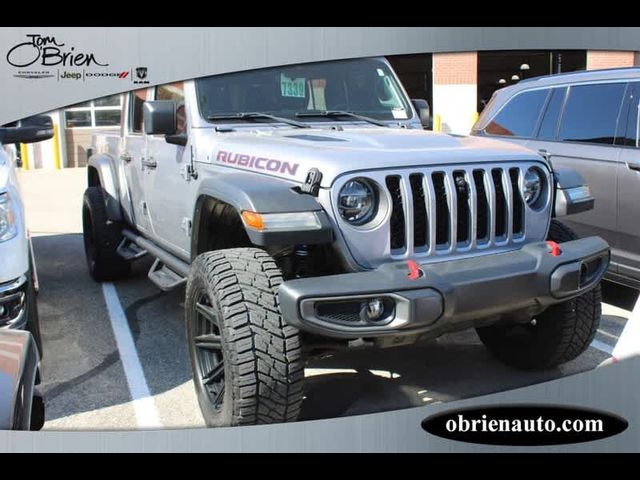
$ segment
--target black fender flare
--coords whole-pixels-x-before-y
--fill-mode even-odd
[[[264,214],[275,213],[315,212],[321,224],[321,229],[310,231],[260,232],[245,227],[245,231],[253,244],[259,246],[278,245],[332,243],[333,239],[333,230],[329,218],[315,197],[293,190],[298,185],[294,182],[256,174],[250,175],[243,172],[218,173],[215,177],[203,179],[199,185],[192,223],[192,251],[195,252],[198,241],[199,223],[202,216],[202,206],[206,200],[210,198],[227,203],[235,209],[239,214],[245,210]]]
[[[119,182],[115,160],[110,155],[104,154],[97,154],[90,157],[88,164],[88,186],[96,186],[96,176],[99,181],[99,185],[103,187],[106,211],[109,219],[115,221],[123,221],[122,209],[120,205]]]

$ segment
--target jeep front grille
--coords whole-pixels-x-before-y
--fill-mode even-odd
[[[433,167],[357,173],[361,177],[370,178],[380,189],[381,209],[387,212],[386,219],[377,225],[354,227],[339,219],[344,238],[355,258],[362,265],[374,267],[385,261],[413,258],[423,262],[442,260],[444,256],[466,256],[478,253],[490,253],[517,248],[519,244],[543,240],[548,229],[550,198],[550,178],[547,172],[544,205],[534,210],[525,205],[521,190],[522,180],[527,169],[539,162],[520,162]],[[336,191],[341,187],[339,182]]]
[[[456,169],[449,171],[422,172],[405,175],[391,175],[386,177],[386,184],[392,199],[390,242],[392,254],[401,254],[408,249],[421,253],[435,253],[439,250],[454,251],[472,248],[479,245],[509,242],[521,238],[523,233],[524,204],[519,186],[520,168],[490,168]],[[405,221],[408,214],[411,221]]]

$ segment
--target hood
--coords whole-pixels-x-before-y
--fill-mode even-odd
[[[308,170],[318,168],[323,174],[322,187],[329,187],[338,176],[347,173],[377,169],[508,161],[543,159],[532,151],[511,143],[478,137],[456,136],[413,129],[358,127],[341,130],[327,129],[244,129],[240,131],[211,135],[211,129],[198,129],[196,143],[199,157],[206,156],[206,161],[229,167],[249,170],[304,183]]]

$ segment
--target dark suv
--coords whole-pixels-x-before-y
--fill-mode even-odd
[[[576,170],[584,176],[596,200],[595,209],[562,219],[581,236],[599,235],[611,245],[612,256],[607,278],[640,289],[640,205],[637,201],[637,193],[640,186],[639,109],[640,87],[640,68],[615,69],[572,73],[530,79],[497,91],[471,131],[473,135],[501,138],[526,146],[540,153],[550,161],[554,168],[568,167]]]

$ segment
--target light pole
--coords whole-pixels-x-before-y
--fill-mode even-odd
[[[525,77],[525,72],[529,71],[530,69],[530,68],[529,64],[525,63],[524,63],[520,65],[519,69],[521,73],[520,78],[524,79]]]

